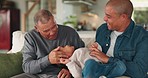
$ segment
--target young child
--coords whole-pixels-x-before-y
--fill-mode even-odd
[[[68,58],[70,59],[61,58],[60,61],[62,64],[66,64],[66,65],[68,68],[70,72],[74,78],[82,78],[82,70],[84,66],[86,60],[91,59],[93,59],[99,62],[100,61],[96,58],[89,55],[89,53],[92,51],[88,48],[82,48],[76,49],[74,52],[74,47],[72,46],[68,46],[68,45],[64,47],[60,47],[60,50],[66,53],[67,54],[72,54],[72,55],[67,55],[72,57]],[[102,50],[101,46],[99,44],[95,43],[89,48],[96,48],[100,50]],[[67,53],[69,52],[73,52],[73,54],[72,53]]]

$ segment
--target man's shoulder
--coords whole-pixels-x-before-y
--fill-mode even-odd
[[[98,32],[96,33],[100,32],[104,33],[109,31],[107,25],[107,23],[103,23],[97,30],[96,32]]]
[[[59,25],[58,23],[58,27],[62,29],[65,29],[70,30],[68,29],[73,30],[75,29],[69,26]]]
[[[147,35],[148,32],[141,26],[136,25],[134,28],[134,32],[145,35]]]
[[[98,29],[102,29],[100,30],[105,29],[103,30],[109,29],[107,27],[107,23],[103,23]]]
[[[38,33],[35,29],[31,29],[33,30],[28,31],[25,36],[27,36],[38,35]]]
[[[76,32],[75,29],[68,26],[60,25],[58,25],[60,33],[61,32]]]
[[[147,31],[141,26],[139,26],[135,25],[135,26],[131,32],[130,35],[131,33],[130,37],[133,39],[137,39],[142,40],[145,38],[148,38],[148,31]]]

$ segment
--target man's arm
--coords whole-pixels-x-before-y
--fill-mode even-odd
[[[143,78],[148,77],[148,73],[147,75],[148,71],[148,56],[147,58],[148,54],[148,36],[144,37],[143,38],[141,41],[141,42],[138,43],[135,49],[135,55],[133,52],[134,56],[132,61],[128,61],[123,59],[122,60],[125,64],[127,66],[127,70],[125,74],[130,76],[134,78]],[[119,59],[112,57],[110,57],[109,60],[109,62],[115,62],[119,60]],[[125,55],[130,58],[132,58],[128,56],[130,55]]]
[[[32,39],[27,37],[29,36],[25,36],[25,39],[23,51],[23,62],[22,67],[24,71],[24,72],[34,74],[41,72],[43,69],[47,67],[50,63],[48,59],[48,55],[42,58],[38,59],[37,58],[35,51],[35,48],[31,40],[29,39]]]
[[[41,71],[45,69],[43,68],[45,68],[51,64],[58,64],[61,62],[59,61],[61,57],[66,58],[67,58],[66,54],[64,54],[64,52],[59,51],[59,49],[60,47],[55,48],[55,49],[50,52],[45,56],[41,58],[37,59],[37,58],[39,55],[37,57],[36,52],[34,49],[37,47],[33,47],[35,46],[31,45],[32,43],[31,44],[27,38],[26,37],[25,44],[23,52],[23,68],[24,72],[34,74],[38,74],[36,73],[43,72]]]

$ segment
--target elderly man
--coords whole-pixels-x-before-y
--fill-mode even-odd
[[[63,46],[70,45],[74,46],[75,48],[76,49],[80,47],[84,47],[84,43],[79,36],[75,30],[67,26],[58,25],[54,19],[53,15],[47,10],[41,9],[43,10],[39,10],[34,17],[35,25],[35,29],[32,30],[25,35],[25,39],[23,51],[23,62],[22,67],[25,73],[15,76],[13,77],[16,78],[71,78],[71,75],[69,71],[65,65],[61,64],[60,63],[60,58],[68,58],[70,54],[65,53],[61,51],[60,50],[59,46]]]

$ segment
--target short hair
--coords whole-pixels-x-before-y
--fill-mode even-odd
[[[35,24],[39,23],[38,22],[39,20],[42,24],[46,24],[53,15],[52,15],[50,11],[42,9],[40,10],[35,14],[34,19]]]
[[[106,5],[106,6],[110,6],[114,8],[112,9],[114,9],[118,12],[116,13],[123,14],[127,14],[129,18],[131,18],[133,10],[133,5],[131,1],[129,0],[109,0]]]

